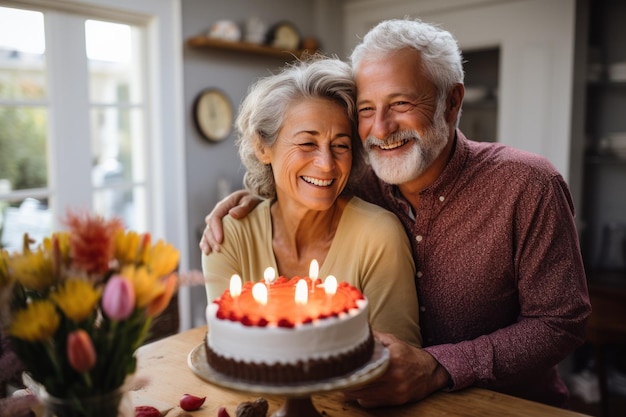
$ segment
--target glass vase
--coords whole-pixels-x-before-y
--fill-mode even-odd
[[[120,388],[109,393],[87,397],[60,398],[52,396],[44,392],[40,397],[40,401],[43,407],[43,417],[134,417],[134,408],[129,394],[126,389]]]

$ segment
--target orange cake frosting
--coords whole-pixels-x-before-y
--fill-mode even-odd
[[[367,300],[358,289],[344,282],[338,283],[336,293],[327,295],[320,281],[297,277],[290,279],[281,277],[271,284],[267,284],[267,304],[257,301],[252,294],[253,282],[246,282],[242,287],[241,294],[233,298],[229,289],[207,306],[207,321],[209,329],[205,345],[209,365],[216,371],[243,381],[259,383],[280,384],[317,381],[344,375],[360,367],[371,358],[374,345],[367,317]],[[305,303],[295,302],[296,283],[304,279],[307,287],[307,299]]]

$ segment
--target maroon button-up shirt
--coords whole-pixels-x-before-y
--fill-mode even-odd
[[[567,390],[555,366],[584,341],[585,324],[591,310],[574,217],[574,207],[568,187],[563,178],[545,158],[498,144],[468,141],[459,130],[452,158],[436,182],[420,193],[420,207],[414,212],[395,186],[383,183],[371,171],[360,180],[356,194],[395,213],[403,223],[411,239],[417,269],[416,284],[421,309],[420,318],[425,347],[451,374],[453,391],[474,385],[562,407],[568,399]]]

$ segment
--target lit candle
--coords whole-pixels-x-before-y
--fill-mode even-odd
[[[230,292],[232,297],[234,298],[238,297],[241,293],[242,289],[242,281],[239,275],[235,274],[231,276],[230,283]]]
[[[314,281],[318,278],[319,270],[319,266],[317,260],[313,259],[310,264],[309,275],[309,276],[313,282]]]
[[[264,279],[267,284],[273,284],[276,278],[276,274],[275,270],[271,267],[269,267],[265,269],[264,274]]]
[[[302,279],[297,282],[295,290],[295,296],[294,300],[296,304],[302,305],[306,305],[308,301],[308,291],[307,284],[305,280]]]
[[[268,297],[268,292],[267,288],[265,284],[259,282],[254,285],[252,289],[252,294],[254,299],[259,303],[266,306]]]
[[[316,259],[313,259],[310,264],[309,273],[309,277],[311,280],[311,292],[313,293],[315,290],[315,282],[318,277],[319,271],[319,267],[318,263]]]
[[[337,279],[332,275],[330,275],[325,279],[324,284],[325,293],[328,295],[333,295],[336,293],[337,287]]]

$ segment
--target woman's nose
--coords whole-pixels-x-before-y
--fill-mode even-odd
[[[315,165],[327,171],[332,169],[334,167],[335,163],[333,154],[330,148],[320,148],[319,152],[315,159]]]

